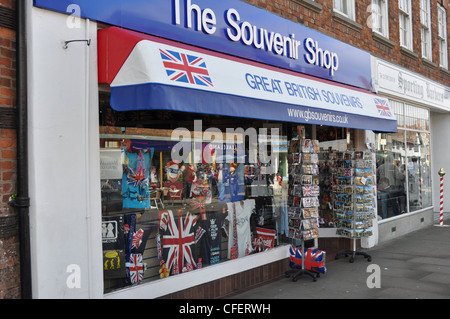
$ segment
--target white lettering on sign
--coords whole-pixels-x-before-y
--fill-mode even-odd
[[[283,56],[296,60],[300,59],[300,51],[304,48],[305,53],[304,58],[308,64],[314,65],[328,70],[331,77],[339,70],[339,58],[338,54],[324,48],[319,47],[319,43],[313,39],[308,37],[303,41],[297,40],[295,34],[283,35],[252,24],[247,21],[242,21],[239,13],[235,8],[230,8],[224,13],[225,21],[228,27],[224,31],[228,39],[234,42],[240,42],[247,46],[251,46],[257,49]],[[184,6],[181,5],[180,0],[174,0],[174,22],[177,26],[182,24],[182,12],[184,12],[184,19],[185,27],[199,32],[203,32],[208,35],[214,35],[217,31],[217,16],[213,10],[209,8],[203,9],[199,6],[192,3],[192,0],[184,0]]]
[[[193,28],[193,21],[196,20],[197,21],[196,28],[197,31],[203,31],[208,34],[214,34],[216,31],[216,24],[217,22],[215,14],[212,9],[207,8],[203,10],[197,5],[191,3],[191,0],[186,0],[185,13],[186,11],[186,24],[187,28]],[[175,24],[177,25],[181,24],[180,0],[174,0],[175,12]]]
[[[320,48],[318,42],[308,37],[305,41],[305,48],[307,52],[305,59],[311,64],[322,67],[328,70],[332,76],[338,70],[339,66],[339,60],[337,54]]]
[[[298,59],[299,53],[298,55],[299,48],[302,44],[301,41],[295,40],[295,34],[291,34],[288,36],[283,36],[279,33],[269,32],[268,30],[254,26],[247,21],[241,22],[239,13],[234,9],[229,9],[226,13],[227,24],[231,27],[226,30],[228,38],[235,42],[243,41],[241,42],[248,46],[253,45],[256,49],[266,50],[269,52],[273,52],[278,55],[288,56],[289,58]]]

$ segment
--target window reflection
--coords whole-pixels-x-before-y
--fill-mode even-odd
[[[406,179],[405,166],[406,162],[405,157],[404,131],[400,130],[394,134],[379,134],[377,144],[377,171],[378,201],[379,214],[383,219],[395,216],[406,212]]]
[[[381,134],[376,134],[378,205],[378,214],[380,218],[384,219],[396,216],[404,213],[417,211],[432,206],[430,141],[429,126],[429,111],[392,100],[392,106],[397,118],[399,129],[397,133]]]
[[[407,137],[408,177],[409,203],[410,212],[415,211],[431,206],[431,177],[430,170],[431,172],[430,163],[430,135],[426,133],[408,132]]]

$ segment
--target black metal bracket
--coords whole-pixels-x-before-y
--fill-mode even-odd
[[[88,47],[89,45],[90,47],[91,41],[91,39],[87,39],[89,40],[73,40],[65,41],[64,43],[64,47],[62,48],[67,49],[68,49],[68,44],[72,43],[73,42],[86,42]]]
[[[26,197],[17,197],[13,199],[9,202],[9,204],[10,206],[16,208],[29,208],[30,206],[30,198]]]

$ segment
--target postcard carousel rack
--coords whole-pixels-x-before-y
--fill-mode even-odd
[[[334,205],[334,213],[337,230],[337,234],[344,237],[350,238],[352,242],[352,249],[340,252],[334,257],[337,259],[342,256],[350,257],[349,262],[353,263],[356,256],[362,256],[370,262],[372,258],[370,255],[362,251],[357,251],[356,246],[356,241],[362,238],[372,236],[372,232],[374,213],[374,201],[376,190],[374,180],[374,154],[370,151],[347,151],[338,154],[335,162],[334,175],[334,180],[335,184],[333,197]]]
[[[313,240],[319,237],[319,224],[318,220],[319,214],[318,210],[320,190],[319,185],[319,173],[318,164],[319,142],[300,138],[305,135],[300,132],[300,136],[291,140],[288,158],[289,164],[289,194],[288,201],[289,237],[293,245],[291,246],[301,250],[301,268],[290,270],[286,272],[286,277],[292,277],[292,281],[297,281],[297,278],[304,274],[310,276],[315,281],[320,277],[319,273],[307,270],[305,267],[305,241]],[[302,245],[294,245],[300,241]]]

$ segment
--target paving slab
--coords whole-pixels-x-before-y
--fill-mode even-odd
[[[357,256],[353,264],[348,259],[343,257],[338,260],[328,260],[327,265],[327,273],[314,282],[307,276],[301,276],[296,283],[288,277],[232,297],[235,299],[374,299],[450,299],[450,227],[441,227],[431,226],[367,250],[372,256],[372,261],[368,262],[364,257]],[[371,289],[368,285],[369,277],[373,274],[367,267],[374,264],[379,266],[381,287]]]

